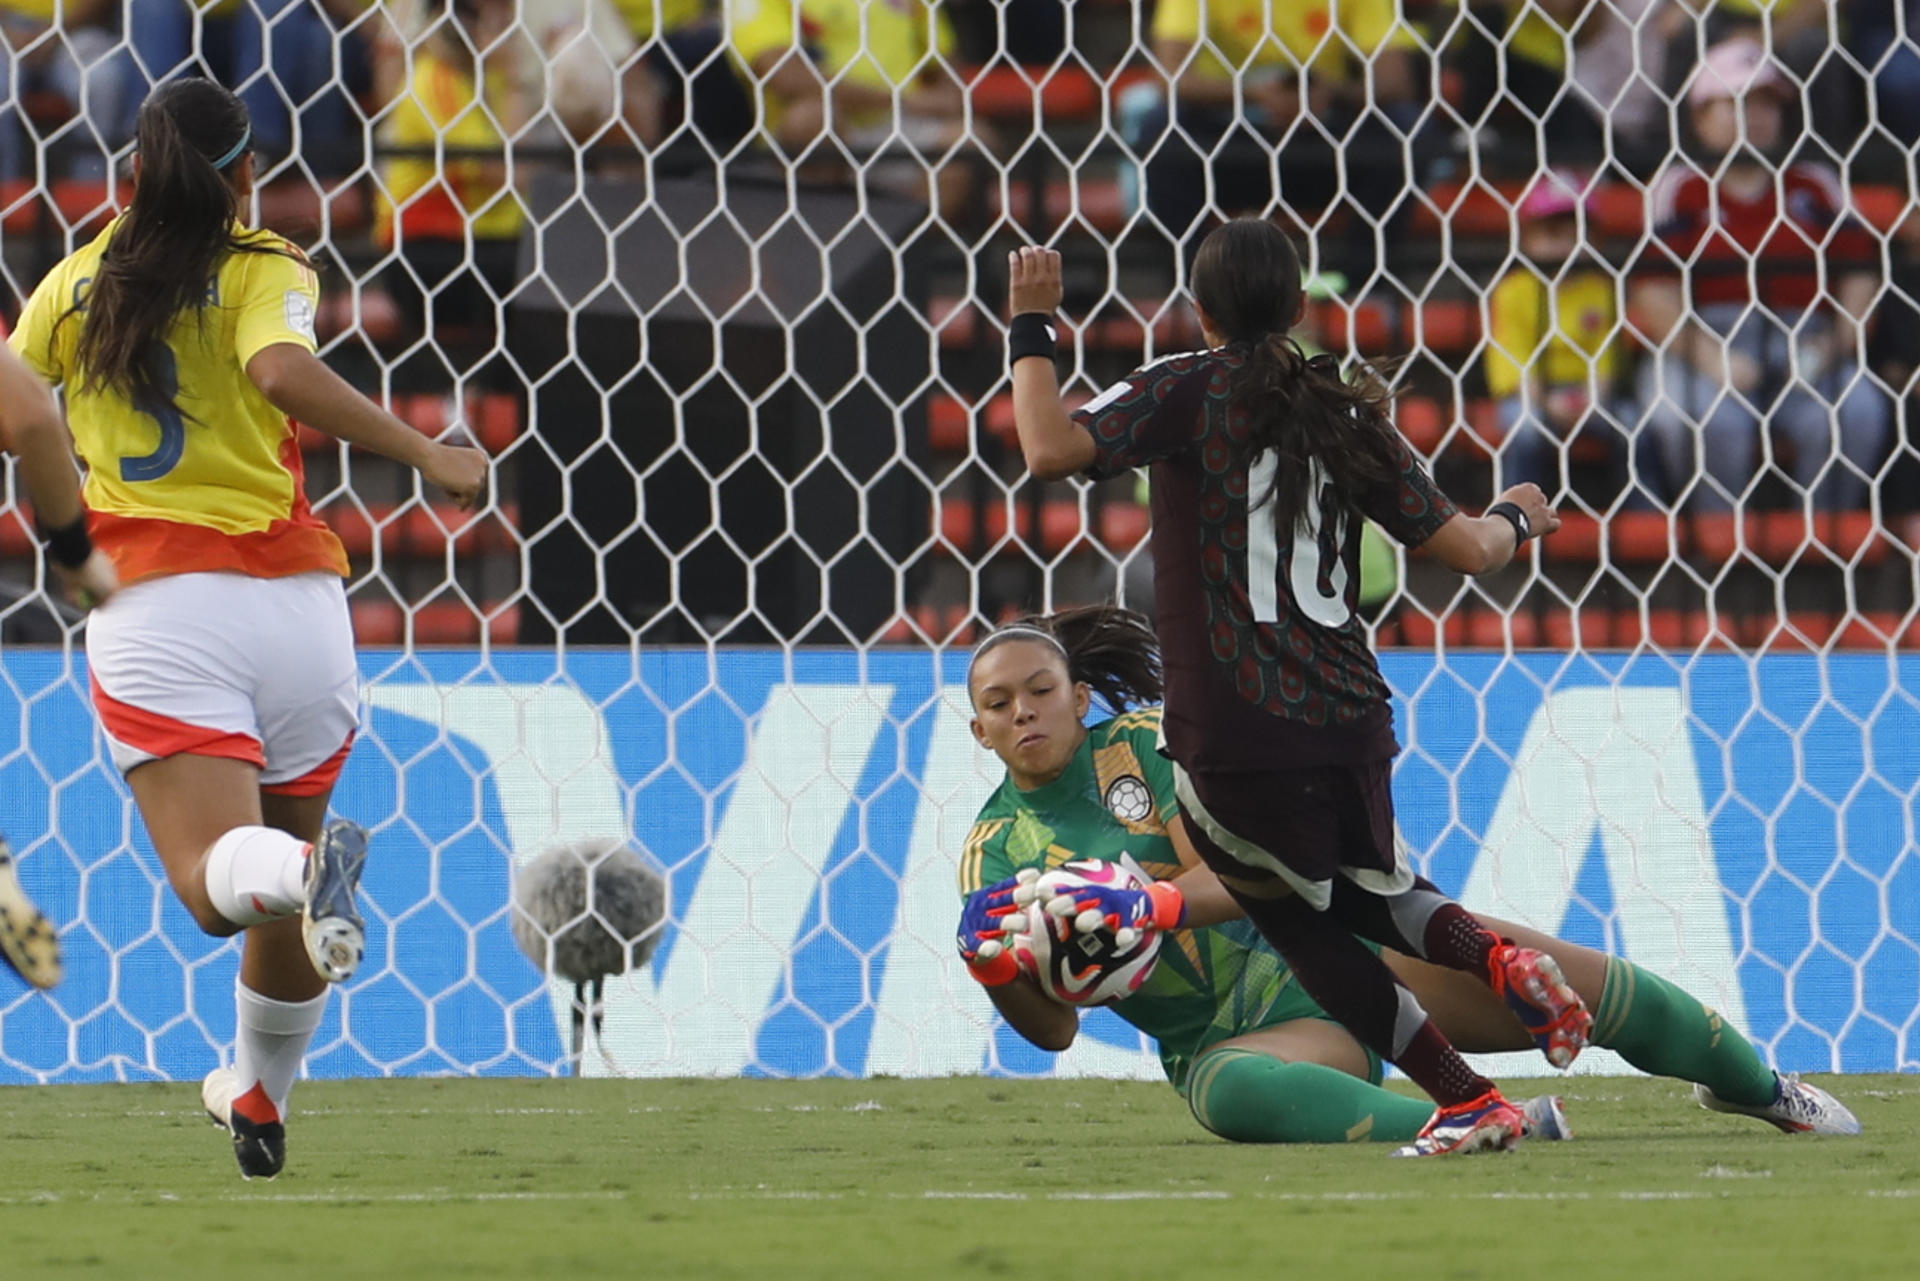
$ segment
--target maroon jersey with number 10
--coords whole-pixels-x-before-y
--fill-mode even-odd
[[[1397,483],[1338,503],[1323,481],[1294,531],[1277,530],[1267,498],[1278,462],[1271,450],[1247,458],[1248,416],[1230,402],[1229,385],[1250,349],[1236,345],[1153,361],[1100,394],[1072,416],[1091,432],[1098,453],[1087,474],[1102,479],[1150,463],[1156,623],[1166,675],[1164,727],[1169,753],[1192,773],[1262,770],[1361,763],[1395,754],[1389,694],[1357,613],[1361,522],[1349,514],[1356,509],[1408,547],[1423,543],[1457,512],[1404,442]]]

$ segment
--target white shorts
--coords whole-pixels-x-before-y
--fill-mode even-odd
[[[123,773],[147,761],[184,753],[246,760],[260,766],[262,787],[286,795],[318,795],[332,787],[345,761],[360,720],[359,684],[350,617],[341,578],[322,571],[272,579],[218,572],[169,575],[132,584],[90,615],[86,641],[94,705],[110,745],[114,763]]]

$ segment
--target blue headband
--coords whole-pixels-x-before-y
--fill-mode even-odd
[[[236,160],[248,149],[251,139],[250,125],[244,129],[241,137],[225,155],[214,163],[215,170],[224,170]]]

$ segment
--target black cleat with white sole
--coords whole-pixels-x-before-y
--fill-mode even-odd
[[[306,900],[302,915],[303,932],[309,957],[320,976],[329,983],[343,983],[352,976],[364,956],[364,922],[356,903],[357,889],[367,855],[368,839],[364,827],[342,818],[328,824],[309,856],[305,885]]]
[[[220,1068],[203,1080],[203,1104],[214,1123],[230,1133],[237,1163],[244,1179],[273,1179],[283,1170],[285,1162],[285,1126],[280,1120],[255,1120],[234,1104],[238,1083],[232,1068]],[[257,1110],[273,1111],[262,1092],[252,1106]]]

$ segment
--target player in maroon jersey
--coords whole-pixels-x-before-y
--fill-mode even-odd
[[[1525,1124],[1518,1111],[1464,1062],[1361,937],[1483,978],[1514,1007],[1552,1063],[1565,1067],[1584,1046],[1592,1019],[1551,958],[1502,940],[1413,871],[1395,840],[1389,766],[1397,751],[1388,692],[1356,612],[1362,517],[1463,574],[1500,570],[1529,537],[1553,532],[1560,521],[1535,484],[1513,487],[1481,518],[1458,513],[1390,424],[1386,388],[1368,373],[1347,381],[1331,357],[1306,358],[1287,333],[1302,313],[1301,263],[1289,239],[1269,222],[1239,218],[1209,234],[1194,260],[1193,297],[1210,349],[1151,362],[1069,416],[1055,380],[1052,314],[1061,301],[1059,254],[1029,247],[1012,254],[1010,347],[1017,431],[1028,468],[1037,478],[1104,477],[1151,463],[1156,619],[1165,672],[1164,748],[1176,763],[1176,787],[1196,848],[1326,1011],[1432,1095],[1440,1107],[1407,1154],[1424,1155],[1512,1146]]]

